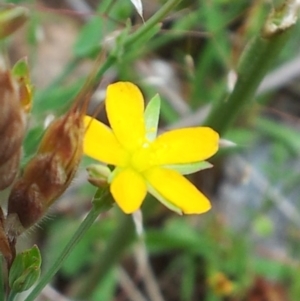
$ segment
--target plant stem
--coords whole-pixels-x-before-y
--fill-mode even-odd
[[[45,286],[49,283],[51,279],[57,272],[62,265],[65,260],[69,255],[77,244],[86,233],[92,225],[100,213],[105,211],[110,208],[112,203],[110,195],[108,195],[107,190],[101,191],[98,190],[93,200],[98,204],[94,205],[71,239],[57,259],[46,273],[40,280],[36,286],[27,297],[24,301],[33,301],[39,294]]]
[[[126,38],[123,45],[126,51],[131,51],[127,48],[131,47],[134,48],[134,44],[144,37],[144,35],[148,33],[151,29],[164,19],[172,9],[176,7],[182,0],[169,0],[162,6],[158,12],[157,12],[150,18],[137,30]],[[105,62],[100,68],[94,81],[99,81],[105,72],[117,61],[118,57],[114,54],[113,50],[108,56]]]
[[[125,42],[124,46],[128,46],[134,43],[142,37],[157,24],[163,20],[166,15],[182,1],[183,0],[170,0],[162,6],[158,12],[154,14],[151,18],[148,19],[146,23],[135,32],[129,36]]]
[[[115,230],[113,235],[109,239],[101,257],[97,262],[92,271],[86,279],[78,293],[78,298],[86,300],[88,294],[90,297],[92,293],[117,261],[128,246],[135,238],[135,227],[131,216],[125,215],[121,213],[118,226]],[[153,197],[148,195],[145,200],[143,206],[143,219],[146,220],[152,215],[155,205]]]
[[[15,291],[11,291],[8,297],[7,301],[14,301],[17,294]]]
[[[281,29],[279,28],[277,32],[270,34],[269,36],[260,34],[250,43],[242,55],[237,72],[238,78],[233,91],[226,100],[223,100],[215,104],[211,112],[204,123],[204,124],[213,128],[222,135],[229,127],[236,118],[242,109],[251,102],[260,83],[274,60],[278,55],[286,43],[295,24],[291,24],[289,27]],[[265,23],[268,24],[269,20]]]

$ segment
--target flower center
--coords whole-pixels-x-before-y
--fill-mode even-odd
[[[140,148],[137,149],[133,152],[129,163],[132,167],[134,169],[138,172],[142,172],[148,169],[152,166],[153,166],[153,158],[152,154],[151,143],[147,141],[145,141]]]

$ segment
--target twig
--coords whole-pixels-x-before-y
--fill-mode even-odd
[[[135,250],[137,263],[139,268],[140,273],[143,279],[147,293],[151,300],[152,301],[164,301],[164,299],[162,295],[158,284],[149,262],[148,255],[145,243],[144,238],[143,236],[140,236],[137,244]]]
[[[136,256],[135,256],[138,267],[139,274],[142,276],[148,296],[150,297],[151,301],[165,301],[162,295],[158,284],[149,262],[149,258],[144,238],[143,223],[143,218],[142,211],[138,210],[132,215],[133,219],[137,236],[138,236],[138,240],[134,250]]]
[[[126,293],[130,299],[132,301],[148,301],[144,296],[138,289],[135,285],[134,283],[129,276],[125,271],[123,268],[119,267],[117,270],[118,277],[120,285]]]

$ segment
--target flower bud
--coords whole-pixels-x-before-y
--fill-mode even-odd
[[[108,179],[111,175],[111,171],[110,170],[107,166],[98,164],[93,164],[87,167],[88,177],[88,181],[93,185],[97,187],[106,187],[108,184]]]
[[[23,7],[20,7],[9,4],[1,4],[0,9],[0,39],[2,39],[10,35],[16,31],[18,29],[25,23],[29,16],[29,10]]]
[[[40,220],[54,201],[66,190],[74,176],[81,158],[83,150],[83,139],[84,133],[83,114],[76,109],[71,109],[71,111],[64,116],[54,120],[47,129],[42,139],[36,155],[31,160],[25,168],[23,175],[15,183],[10,194],[8,204],[8,214],[6,222],[6,228],[9,235],[13,237],[22,233]]]
[[[0,71],[0,148],[0,190],[3,190],[11,184],[17,174],[22,143],[23,138],[25,134],[26,124],[26,118],[25,113],[21,105],[19,94],[19,88],[17,83],[9,71]]]

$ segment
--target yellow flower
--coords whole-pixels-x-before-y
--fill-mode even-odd
[[[218,143],[219,137],[217,133],[208,127],[196,127],[173,130],[156,137],[159,109],[159,105],[154,109],[157,113],[144,113],[144,100],[141,92],[136,86],[128,82],[119,82],[108,86],[106,100],[106,110],[111,128],[102,123],[87,116],[85,117],[86,131],[84,143],[84,153],[97,160],[116,167],[109,177],[110,190],[119,207],[126,213],[131,213],[139,209],[148,191],[169,208],[179,213],[192,214],[207,212],[211,207],[209,200],[191,183],[182,175],[189,172],[180,172],[180,168],[189,167],[195,172],[195,166],[201,166],[197,169],[203,169],[201,162],[215,154],[218,149]]]
[[[221,272],[217,272],[211,276],[208,280],[208,283],[211,288],[215,293],[218,296],[229,296],[234,292],[234,288],[235,288],[234,284],[226,275]]]

